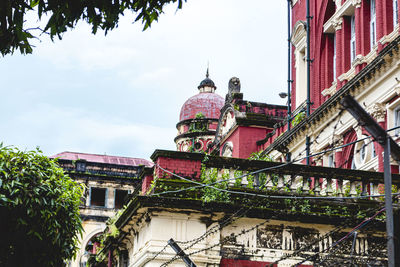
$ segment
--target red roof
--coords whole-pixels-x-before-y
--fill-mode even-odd
[[[195,118],[196,114],[200,112],[207,118],[219,119],[220,113],[221,108],[223,107],[225,102],[223,98],[219,95],[215,93],[209,93],[203,92],[189,98],[184,104],[181,109],[180,116],[180,121],[191,119]]]
[[[50,157],[51,158],[57,158],[69,160],[79,160],[77,159],[85,160],[89,162],[103,163],[114,164],[134,166],[144,165],[149,167],[153,166],[153,163],[147,160],[140,158],[123,157],[119,156],[114,156],[94,154],[82,153],[76,152],[72,152],[64,151],[66,152],[59,153]]]

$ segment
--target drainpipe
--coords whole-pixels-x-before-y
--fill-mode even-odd
[[[288,97],[287,104],[287,121],[287,131],[290,131],[291,123],[291,88],[293,81],[291,78],[291,0],[287,0],[287,14],[288,34],[288,40],[287,38],[288,46],[288,72],[287,85],[288,89],[287,96]]]
[[[306,0],[306,17],[307,21],[306,26],[307,40],[307,48],[306,46],[307,53],[306,57],[307,61],[307,90],[306,111],[306,117],[308,118],[310,115],[310,108],[311,104],[310,99],[310,69],[311,65],[310,50],[310,26],[311,22],[310,9],[310,0]],[[306,161],[307,165],[310,165],[310,161],[309,157],[310,153],[310,137],[306,135],[306,157],[307,155]]]

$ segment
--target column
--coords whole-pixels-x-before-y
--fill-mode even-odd
[[[336,78],[335,76],[337,83],[337,90],[341,88],[341,83],[338,78],[342,73],[343,75],[342,63],[344,51],[343,44],[343,38],[344,30],[342,29],[343,19],[343,18],[338,19],[340,20],[335,21],[334,28],[335,26],[335,30],[336,50]]]

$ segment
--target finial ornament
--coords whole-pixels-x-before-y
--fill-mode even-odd
[[[209,78],[209,63],[208,63],[206,75],[206,78]]]

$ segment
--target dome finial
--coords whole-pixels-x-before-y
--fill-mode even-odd
[[[207,67],[206,78],[209,78],[209,63],[208,61]]]

